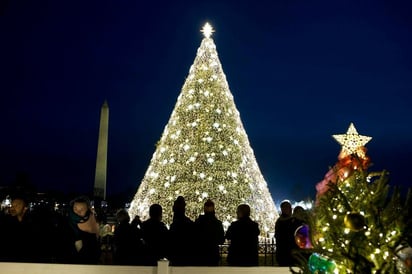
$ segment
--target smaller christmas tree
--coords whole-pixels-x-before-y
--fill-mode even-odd
[[[338,161],[325,176],[324,180],[316,185],[317,193],[316,205],[312,214],[310,248],[301,252],[306,252],[308,260],[302,264],[301,269],[304,273],[410,273],[400,255],[403,247],[407,246],[407,237],[410,230],[408,226],[408,206],[411,196],[409,191],[406,202],[402,202],[399,188],[390,189],[388,182],[388,171],[369,172],[370,160],[366,153],[365,144],[370,141],[371,137],[359,135],[352,122],[346,134],[332,135],[343,147],[338,157]]]

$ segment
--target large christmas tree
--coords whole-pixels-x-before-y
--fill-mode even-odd
[[[304,247],[309,247],[308,253],[311,254],[307,263],[303,264],[304,272],[311,273],[409,273],[402,254],[408,245],[407,240],[410,226],[408,230],[408,200],[403,200],[397,188],[391,190],[388,183],[388,175],[387,171],[375,172],[369,172],[370,160],[366,153],[365,144],[370,141],[371,137],[359,135],[354,125],[350,124],[347,134],[332,135],[342,146],[337,163],[329,171],[322,182],[317,184],[317,199],[310,228],[312,232],[312,244],[300,245]]]
[[[216,214],[226,227],[236,218],[236,209],[238,205],[244,203],[249,204],[252,210],[251,217],[259,223],[262,232],[269,232],[274,231],[274,226],[278,213],[265,181],[260,171],[229,87],[219,59],[213,39],[210,37],[213,31],[210,25],[206,24],[202,31],[204,36],[174,109],[159,141],[148,168],[129,209],[131,217],[138,215],[143,219],[147,219],[150,205],[154,203],[160,204],[164,210],[164,221],[170,225],[172,218],[172,205],[177,196],[184,196],[186,200],[186,214],[193,219],[203,212],[203,203],[208,199],[212,199],[216,205]]]

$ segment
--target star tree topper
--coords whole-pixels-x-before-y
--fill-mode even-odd
[[[359,135],[353,123],[351,123],[346,133],[347,134],[332,135],[335,140],[340,144],[342,145],[342,152],[348,155],[355,154],[359,155],[357,156],[364,157],[363,153],[360,152],[359,148],[361,148],[373,138],[368,136]]]
[[[203,27],[201,31],[206,38],[210,38],[210,37],[214,31],[213,27],[207,22]]]

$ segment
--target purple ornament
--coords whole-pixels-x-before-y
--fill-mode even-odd
[[[295,232],[295,241],[299,248],[306,249],[314,248],[313,247],[310,239],[309,226],[306,224],[304,224],[296,229]]]

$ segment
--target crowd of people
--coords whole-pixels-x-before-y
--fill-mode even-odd
[[[220,247],[225,241],[229,242],[227,261],[229,266],[259,266],[258,239],[260,234],[259,225],[250,218],[251,210],[247,204],[240,204],[237,209],[237,220],[232,222],[225,233],[222,223],[215,215],[215,206],[213,200],[207,200],[204,205],[203,212],[196,220],[191,220],[185,213],[186,203],[184,197],[180,196],[173,203],[173,220],[169,228],[162,222],[163,208],[158,204],[151,205],[149,211],[150,218],[142,222],[137,215],[131,222],[127,209],[119,209],[116,214],[117,223],[113,232],[110,226],[102,226],[87,197],[81,196],[71,201],[67,214],[59,214],[46,208],[29,211],[28,202],[24,197],[13,197],[8,213],[0,215],[0,240],[2,244],[0,251],[0,261],[55,263],[139,265],[155,266],[159,260],[168,259],[172,266],[218,266],[221,261]],[[276,224],[275,238],[276,242],[276,258],[279,266],[288,266],[294,264],[292,250],[296,248],[293,235],[296,228],[304,222],[302,213],[297,217],[299,207],[295,207],[293,216],[290,202],[282,202],[281,207],[282,213]]]

